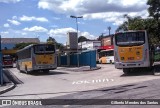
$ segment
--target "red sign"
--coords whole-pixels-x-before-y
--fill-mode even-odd
[[[107,45],[109,46],[104,46],[98,47],[101,49],[107,50],[114,49],[114,46],[112,45]]]

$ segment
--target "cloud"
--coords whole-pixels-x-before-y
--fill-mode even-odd
[[[36,21],[43,22],[48,22],[48,19],[47,19],[43,17],[37,17],[33,16],[29,17],[24,15],[18,19],[20,19],[20,21],[34,21],[32,20]]]
[[[17,16],[13,16],[12,19],[17,20]]]
[[[49,27],[53,28],[57,28],[59,26],[55,25],[52,25]]]
[[[147,8],[146,2],[147,0],[114,0],[100,0],[102,1],[96,0],[53,0],[40,0],[38,4],[38,7],[44,9],[52,10],[52,11],[64,13],[69,14],[67,13],[80,14],[95,13],[108,12],[134,12],[141,11]],[[98,7],[97,5],[98,3]]]
[[[30,28],[27,27],[23,29],[24,31],[37,32],[45,32],[49,31],[45,28],[40,26],[34,26]]]
[[[132,17],[137,16],[142,16],[142,18],[147,18],[148,16],[147,10],[143,10],[145,11],[137,12],[129,12],[131,13],[124,12],[118,13],[120,12],[107,12],[101,13],[87,14],[84,15],[84,19],[89,19],[87,20],[92,19],[101,19],[105,21],[106,22],[110,22],[114,24],[112,25],[118,25],[122,24],[125,20],[124,16],[122,15],[127,14]]]
[[[80,36],[83,36],[89,39],[93,39],[97,38],[93,35],[92,35],[88,32],[84,32],[80,33]]]
[[[8,19],[7,21],[14,25],[20,25],[21,23],[15,20],[10,20]]]
[[[0,0],[0,2],[7,3],[14,3],[22,1],[20,0]]]
[[[2,31],[1,33],[2,35],[9,34],[9,32],[7,31]]]
[[[23,35],[27,35],[28,34],[24,32],[20,33]]]
[[[7,28],[11,26],[7,23],[5,23],[4,26],[5,27]]]
[[[76,32],[76,30],[75,29],[70,27],[71,28],[61,28],[57,29],[59,28],[55,29],[52,29],[48,32],[49,36],[56,37],[62,37],[67,36],[67,33],[70,32]]]
[[[53,17],[54,20],[59,20],[61,19],[57,17]]]
[[[52,29],[48,32],[49,36],[54,37],[66,37],[68,32],[76,32],[76,29],[70,27],[68,28],[61,28],[57,29],[59,28],[55,29]],[[95,39],[95,36],[90,34],[91,33],[85,32],[80,32],[79,30],[79,36],[84,36],[89,39]]]
[[[123,15],[125,14],[129,14],[129,15],[134,17],[140,15],[147,17],[148,15],[147,9],[148,7],[146,4],[147,0],[39,0],[38,5],[39,8],[51,10],[55,12],[55,13],[59,13],[69,15],[82,15],[87,19],[101,19],[107,22],[112,22],[112,24],[117,25],[121,24],[124,20]]]

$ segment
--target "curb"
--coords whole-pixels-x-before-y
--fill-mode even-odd
[[[82,71],[92,71],[97,70],[102,68],[98,66],[98,67],[85,70]]]
[[[14,89],[16,86],[14,83],[10,83],[4,86],[10,85],[10,86],[0,91],[0,95]]]
[[[3,79],[4,81],[9,80],[1,86],[0,87],[4,87],[4,89],[0,90],[0,95],[14,89],[16,87],[16,84],[8,77],[8,75],[6,75],[6,70],[3,70],[3,74],[5,79]],[[5,78],[5,77],[7,77]],[[7,79],[6,79],[7,78]]]

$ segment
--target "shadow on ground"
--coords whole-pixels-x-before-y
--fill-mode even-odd
[[[134,69],[134,70],[126,74],[121,75],[121,77],[134,76],[140,76],[149,75],[153,75],[153,69]]]
[[[46,75],[56,75],[63,74],[67,74],[69,73],[62,72],[50,71],[48,73],[42,72],[34,72],[34,71],[29,74],[31,75],[37,76]],[[25,73],[24,72],[24,74],[25,74]]]

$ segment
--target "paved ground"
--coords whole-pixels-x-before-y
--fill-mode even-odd
[[[51,71],[49,74],[41,73],[35,73],[28,75],[27,74],[18,72],[16,68],[8,69],[13,75],[17,77],[16,79],[22,81],[22,83],[21,84],[17,84],[17,87],[11,91],[8,92],[1,95],[0,96],[1,99],[44,99],[53,98],[58,99],[56,98],[67,99],[87,99],[85,98],[92,99],[118,99],[116,98],[122,99],[126,99],[131,98],[135,99],[144,98],[159,98],[159,94],[160,93],[156,92],[160,90],[159,82],[160,76],[154,76],[149,72],[137,71],[132,74],[125,76],[122,71],[114,68],[114,65],[107,64],[107,65],[103,64],[105,65],[97,65],[102,67],[101,68],[100,70],[90,71],[79,71],[74,68],[68,68],[70,69],[63,68],[59,68],[56,70]],[[75,106],[78,107],[85,107],[83,106]],[[60,106],[63,107],[68,107],[66,106]],[[110,106],[108,107],[112,107],[114,106]],[[153,80],[156,79],[158,80]],[[47,106],[50,107],[52,106]]]
[[[115,69],[113,65],[107,64],[109,65],[98,65],[102,67],[100,70],[90,71],[65,71],[69,69],[59,68],[56,70],[51,71],[49,74],[41,73],[35,73],[28,75],[24,73],[20,73],[16,68],[9,69],[18,79],[22,81],[22,84],[18,84],[16,88],[15,89],[4,94],[0,95],[0,98],[7,98],[12,99],[10,98],[19,99],[23,98],[26,99],[31,99],[29,98],[40,99],[50,98],[52,97],[59,96],[67,94],[75,93],[75,92],[91,90],[101,88],[114,86],[119,85],[134,83],[139,82],[146,81],[154,79],[159,79],[160,77],[160,76],[154,76],[149,73],[139,72],[134,72],[136,73],[129,76],[124,76],[122,70]],[[76,70],[73,68],[69,68],[74,70]]]

